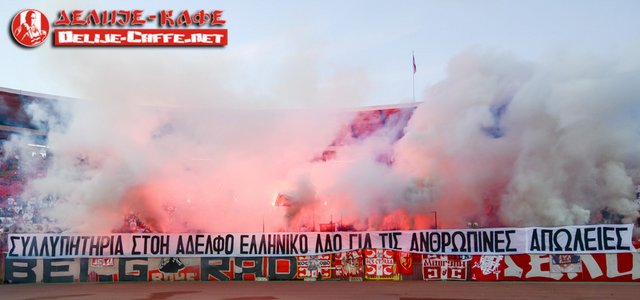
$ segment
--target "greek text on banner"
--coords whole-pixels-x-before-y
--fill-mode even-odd
[[[96,235],[80,234],[9,234],[7,258],[57,258],[82,257],[203,257],[290,256],[327,254],[362,249],[385,249],[424,254],[448,254],[471,255],[496,254],[545,254],[616,253],[634,251],[631,245],[633,225],[592,225],[545,228],[541,227],[513,228],[389,231],[334,232],[245,233],[119,234]]]

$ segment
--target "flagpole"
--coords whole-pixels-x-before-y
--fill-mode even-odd
[[[413,103],[415,103],[415,71],[416,73],[415,58],[413,50],[412,53],[413,64],[412,71],[412,83],[413,99]]]

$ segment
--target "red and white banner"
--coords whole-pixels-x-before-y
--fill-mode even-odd
[[[381,249],[364,249],[363,253],[365,265],[365,278],[369,280],[399,280],[400,277],[396,269],[396,267],[394,251]]]
[[[574,259],[563,259],[564,263],[572,266],[565,266],[558,273],[558,268],[554,266],[552,255],[540,255],[526,254],[503,256],[476,256],[472,257],[471,279],[482,281],[506,281],[510,280],[525,281],[640,281],[640,253],[636,252],[628,253],[604,254],[581,254],[579,263]],[[577,262],[581,267],[574,266]]]
[[[360,250],[338,253],[334,255],[334,267],[336,271],[336,276],[345,280],[349,280],[351,278],[358,278],[362,279],[364,275],[364,266],[363,255],[361,250]]]
[[[423,276],[424,280],[467,280],[467,260],[460,260],[460,256],[436,255],[423,255]]]

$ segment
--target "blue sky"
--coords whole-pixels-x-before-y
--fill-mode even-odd
[[[61,9],[126,9],[143,8],[148,14],[162,9],[223,10],[229,33],[229,45],[222,49],[103,49],[87,48],[77,49],[53,48],[49,42],[34,49],[26,49],[14,44],[7,29],[0,33],[0,87],[77,97],[72,79],[51,69],[77,64],[69,54],[78,53],[98,59],[107,52],[126,58],[129,52],[142,53],[161,64],[177,57],[188,60],[193,57],[225,64],[225,70],[233,70],[235,75],[229,77],[226,85],[237,85],[239,89],[249,87],[269,93],[270,87],[287,77],[273,77],[274,73],[287,73],[291,76],[313,74],[312,78],[303,77],[299,80],[317,80],[317,85],[333,85],[346,80],[345,89],[351,83],[365,103],[370,105],[412,102],[411,52],[415,52],[418,69],[415,79],[417,101],[422,99],[425,90],[444,77],[449,59],[462,51],[470,49],[496,50],[529,60],[535,60],[558,51],[569,51],[614,58],[629,49],[640,45],[640,1],[496,1],[359,1],[353,0],[331,1],[260,1],[256,0],[224,1],[102,1],[19,1],[11,0],[0,3],[0,18],[8,28],[14,14],[25,8],[41,9],[51,20]],[[47,60],[61,60],[63,56],[66,61],[51,65]],[[47,72],[32,72],[46,68]]]

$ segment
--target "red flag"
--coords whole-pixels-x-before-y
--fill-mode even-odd
[[[276,198],[274,202],[271,204],[274,206],[280,206],[287,207],[291,206],[291,199],[287,195],[280,193],[279,193]]]
[[[417,69],[415,59],[415,57],[412,52],[413,62],[413,73],[415,74]]]
[[[396,260],[398,273],[402,274],[409,275],[413,273],[413,269],[412,254],[407,252],[396,251]]]

